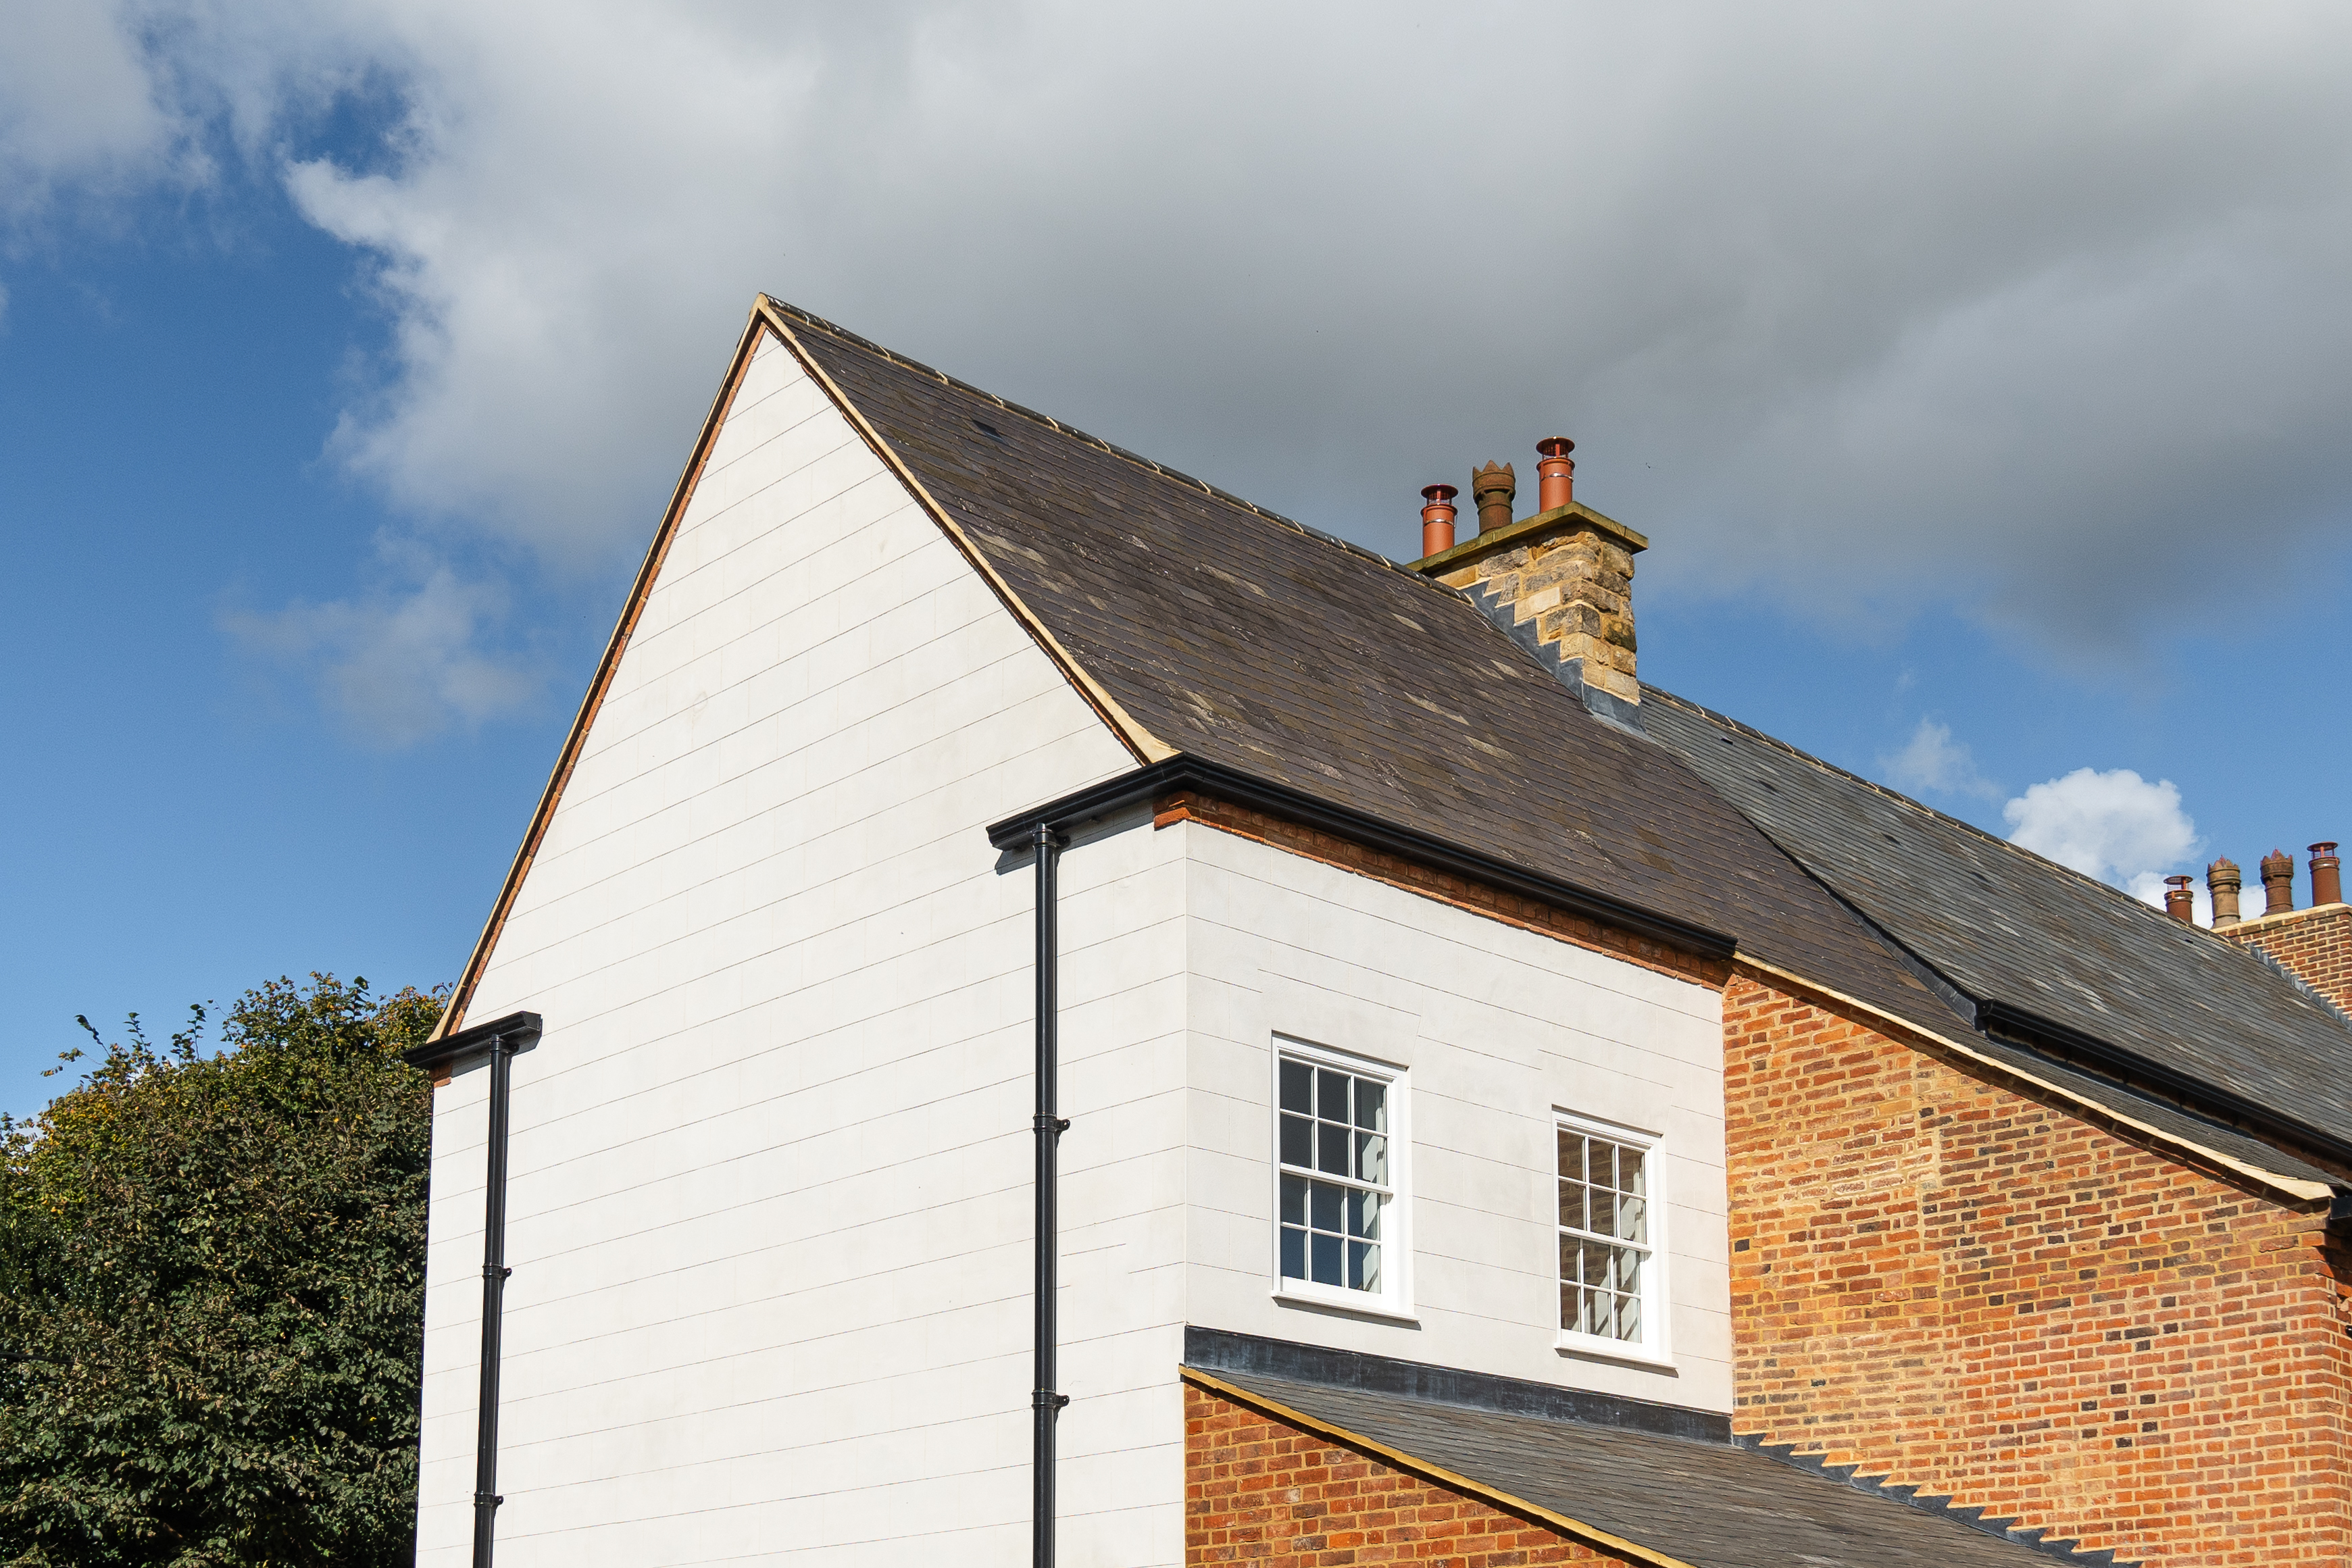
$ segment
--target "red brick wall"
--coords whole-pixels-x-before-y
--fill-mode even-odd
[[[1625,1562],[1464,1493],[1445,1489],[1190,1385],[1186,1386],[1186,1563],[1189,1568],[1243,1562],[1257,1568],[1328,1568],[1332,1565],[1438,1564],[1447,1568],[1485,1568]]]
[[[2326,1246],[2321,1218],[2256,1197],[1743,976],[1726,989],[1726,1078],[1738,1429],[1907,1484],[2166,1567],[2344,1563],[2352,1548],[2352,1375],[2341,1290],[2347,1259]]]
[[[2245,946],[2263,949],[2340,1009],[2352,1012],[2352,906],[2333,904],[2226,929],[2219,934]]]

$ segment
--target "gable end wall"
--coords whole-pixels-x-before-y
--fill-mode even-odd
[[[2282,1207],[2006,1090],[1979,1082],[1869,1028],[1741,975],[1726,992],[1726,1095],[1738,1431],[1971,1507],[2167,1567],[2343,1563],[2352,1543],[2352,1369],[2344,1302],[2347,1260],[2325,1233],[2323,1216]]]
[[[502,1567],[733,1562],[1017,1564],[1028,1557],[1032,1223],[1032,874],[989,848],[985,823],[1126,769],[1131,757],[788,351],[771,339],[755,351],[481,974],[473,1016],[536,1009],[548,1032],[515,1062],[498,1552]],[[1165,836],[1139,831],[1072,855],[1064,867],[1064,1040],[1063,1263],[1063,1542],[1069,1563],[1171,1565],[1181,1556],[1181,1307],[1182,869]],[[428,1246],[418,1563],[462,1564],[470,1537],[482,1241],[486,1074],[466,1070],[436,1090]]]
[[[2251,921],[2217,933],[2229,940],[2265,954],[2342,1011],[2352,1012],[2352,905],[2337,904]]]
[[[1546,1568],[1559,1563],[1623,1563],[1630,1560],[1569,1538],[1546,1524],[1508,1513],[1482,1499],[1433,1483],[1189,1384],[1184,1389],[1186,1436],[1186,1563],[1192,1568],[1245,1562],[1265,1568],[1327,1568],[1334,1564],[1427,1563],[1447,1568]]]

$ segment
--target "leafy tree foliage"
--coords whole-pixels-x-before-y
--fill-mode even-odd
[[[433,1028],[440,999],[411,990],[379,999],[365,986],[315,975],[308,988],[283,979],[246,994],[226,1015],[221,1053],[205,1050],[204,1009],[163,1048],[152,1047],[137,1024],[33,1124],[0,1123],[0,1562],[24,1565],[371,1565],[409,1562],[413,1542],[430,1088],[397,1054]]]

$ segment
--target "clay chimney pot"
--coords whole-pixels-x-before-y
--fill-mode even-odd
[[[1424,559],[1453,548],[1455,541],[1455,522],[1457,512],[1454,500],[1459,490],[1452,485],[1435,484],[1423,488],[1422,495],[1425,503],[1422,510],[1423,538],[1422,554]]]
[[[1474,471],[1472,488],[1482,534],[1507,526],[1511,522],[1516,489],[1515,473],[1511,465],[1490,463]]]
[[[2165,903],[2167,915],[2186,924],[2193,921],[2193,895],[2191,892],[2192,877],[2184,874],[2165,877],[2166,889]]]
[[[2343,903],[2340,863],[2336,841],[2323,841],[2310,845],[2310,872],[2312,889],[2313,906]]]
[[[2289,912],[2293,909],[2292,887],[2294,866],[2293,860],[2276,848],[2260,862],[2266,900],[2265,915]]]
[[[2240,900],[2242,881],[2240,868],[2224,856],[2209,864],[2207,876],[2212,908],[2213,929],[2220,930],[2237,925],[2241,921]]]
[[[1538,443],[1537,449],[1539,455],[1538,472],[1539,479],[1538,511],[1548,511],[1571,504],[1574,464],[1569,455],[1575,449],[1573,441],[1564,437],[1553,437]]]

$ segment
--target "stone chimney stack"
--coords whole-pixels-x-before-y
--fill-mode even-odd
[[[1521,644],[1551,664],[1599,717],[1633,727],[1641,727],[1634,622],[1630,595],[1634,555],[1647,548],[1647,538],[1572,499],[1572,442],[1557,436],[1539,444],[1542,509],[1515,522],[1509,516],[1516,481],[1509,465],[1490,463],[1472,476],[1481,526],[1476,538],[1414,562],[1414,569],[1465,591]]]
[[[2240,923],[2240,898],[2242,880],[2240,867],[2223,856],[2209,865],[2207,876],[2212,908],[2212,928],[2219,931]]]
[[[2293,860],[2276,848],[2260,862],[2266,900],[2265,916],[2293,911],[2293,890],[2294,864]]]

